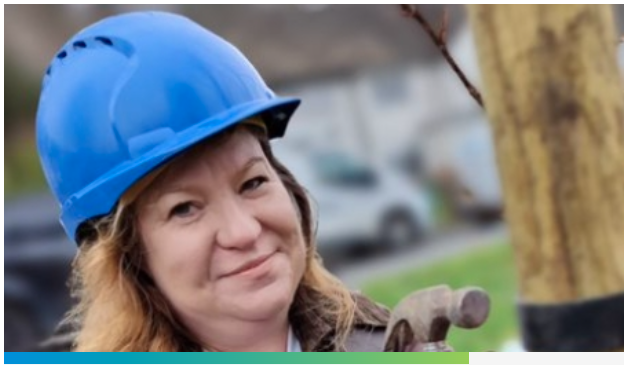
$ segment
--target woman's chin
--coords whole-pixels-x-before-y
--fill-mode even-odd
[[[279,280],[270,285],[255,291],[232,296],[228,301],[226,309],[234,315],[244,320],[259,321],[286,314],[292,302],[294,294],[294,290],[287,281]]]

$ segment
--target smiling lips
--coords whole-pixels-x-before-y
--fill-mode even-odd
[[[225,277],[229,277],[237,275],[246,272],[259,266],[268,260],[275,252],[265,255],[261,256],[258,258],[247,262],[236,269],[222,276]]]

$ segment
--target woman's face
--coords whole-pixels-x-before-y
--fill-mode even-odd
[[[146,255],[146,268],[160,290],[180,317],[187,323],[212,320],[224,323],[235,320],[246,321],[259,321],[286,314],[305,268],[306,248],[296,207],[287,190],[265,156],[258,140],[249,132],[241,128],[216,145],[211,142],[200,150],[181,158],[159,178],[138,200],[138,219],[140,232]]]

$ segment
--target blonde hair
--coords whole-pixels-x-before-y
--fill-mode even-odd
[[[66,318],[66,323],[73,323],[79,332],[74,345],[74,351],[197,351],[202,350],[193,335],[184,327],[171,310],[165,299],[143,269],[143,254],[135,222],[132,202],[162,172],[163,168],[142,180],[126,193],[113,213],[103,218],[85,224],[82,228],[81,247],[73,265],[72,292],[78,303]],[[305,272],[296,292],[289,316],[297,337],[302,341],[303,351],[312,351],[317,343],[306,339],[322,339],[325,329],[332,329],[333,336],[325,340],[327,350],[344,351],[343,345],[354,324],[356,309],[356,303],[352,295],[345,286],[325,269],[316,251],[313,216],[309,200],[304,188],[299,185],[292,174],[274,157],[265,134],[258,128],[248,127],[258,138],[267,157],[296,203],[307,248]],[[233,132],[233,128],[216,137],[211,137],[213,142]]]

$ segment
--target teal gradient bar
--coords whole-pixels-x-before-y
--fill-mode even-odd
[[[186,364],[335,364],[469,364],[469,353],[461,352],[386,353],[382,352],[364,353],[349,352],[345,353],[201,353],[97,353],[25,352],[4,352],[4,364],[139,364],[167,364],[171,363]]]

